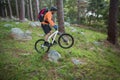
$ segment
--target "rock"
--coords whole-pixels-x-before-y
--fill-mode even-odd
[[[16,18],[12,16],[12,18],[7,18],[9,17],[4,18],[0,18],[1,21],[7,21],[5,22],[15,21],[19,21],[19,18]]]
[[[11,36],[16,40],[21,40],[24,36],[24,32],[19,28],[12,28],[11,31]]]
[[[70,23],[68,22],[64,22],[64,23],[66,27],[70,27]]]
[[[39,22],[34,22],[38,28],[39,27],[41,26],[41,23]]]
[[[77,32],[77,29],[72,29],[71,31],[73,32]]]
[[[15,18],[14,21],[19,21],[19,18]]]
[[[52,50],[48,52],[48,57],[50,61],[54,62],[58,62],[58,61],[61,57],[61,55],[56,51]]]
[[[11,19],[15,21],[19,20],[17,19],[19,18],[12,17]]]
[[[84,35],[84,32],[80,32],[81,35]]]
[[[29,21],[26,17],[24,20],[25,22]]]
[[[32,32],[28,30],[26,30],[25,34],[29,36],[31,36]]]
[[[29,25],[34,28],[35,27],[40,27],[41,26],[40,22],[30,22]]]
[[[85,64],[85,62],[79,59],[74,58],[73,57],[71,61],[76,65],[83,64]]]
[[[12,27],[14,25],[10,24],[5,24],[4,27]]]
[[[32,38],[32,32],[28,30],[27,29],[25,33],[24,31],[24,34],[25,40],[31,40]]]
[[[14,24],[18,24],[17,25],[21,22],[17,22]]]
[[[8,22],[13,21],[12,19],[8,18],[1,18],[0,21],[4,21]]]
[[[27,40],[31,40],[32,39],[31,34],[28,30],[25,32],[24,32],[19,28],[12,28],[11,31],[11,37],[16,40],[26,41]]]
[[[74,27],[68,27],[70,28],[72,32],[77,32],[77,29]]]
[[[36,27],[36,24],[33,22],[31,22],[30,25],[32,27]]]

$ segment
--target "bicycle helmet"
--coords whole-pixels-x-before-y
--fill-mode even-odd
[[[57,8],[55,7],[51,7],[50,11],[57,11]]]

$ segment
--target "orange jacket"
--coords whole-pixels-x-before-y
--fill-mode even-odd
[[[55,24],[53,20],[52,21],[53,16],[51,11],[49,11],[45,14],[44,19],[44,23],[43,21],[42,24],[49,24],[45,22],[46,21],[48,21],[51,27],[52,25],[52,28]]]

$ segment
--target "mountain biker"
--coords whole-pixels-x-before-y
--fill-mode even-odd
[[[55,7],[51,7],[50,11],[47,12],[44,17],[44,21],[40,23],[42,24],[41,25],[45,34],[45,40],[44,44],[45,46],[49,46],[50,44],[47,42],[48,38],[52,33],[52,27],[56,29],[59,27],[56,25],[55,26],[55,22],[53,20],[53,15],[57,12],[57,8]],[[56,41],[53,42],[56,43]]]

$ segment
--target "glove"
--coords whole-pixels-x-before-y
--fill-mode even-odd
[[[57,30],[58,28],[57,24],[56,26],[55,24],[54,29]]]

